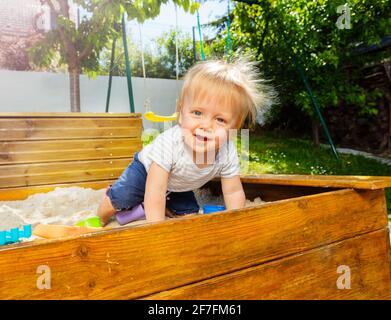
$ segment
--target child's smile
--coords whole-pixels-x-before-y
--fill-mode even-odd
[[[209,151],[215,153],[218,149],[220,145],[223,141],[225,134],[220,135],[216,136],[214,134],[208,133],[201,129],[189,130],[188,128],[182,127],[182,131],[185,139],[185,144],[197,153],[206,153]]]
[[[203,142],[207,142],[209,140],[208,137],[200,135],[194,134],[195,138],[196,136],[197,143],[198,141]]]
[[[212,98],[207,100],[200,106],[193,106],[189,104],[184,106],[181,112],[180,121],[185,144],[192,150],[194,154],[198,154],[197,159],[200,154],[205,154],[200,158],[205,159],[209,159],[208,163],[210,163],[210,159],[214,159],[216,154],[219,149],[228,139],[228,130],[234,128],[238,118],[237,112],[231,108],[227,107],[221,103],[217,103],[216,99]]]

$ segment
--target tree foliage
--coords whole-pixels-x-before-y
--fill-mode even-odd
[[[307,115],[315,117],[309,96],[294,66],[294,57],[302,65],[305,73],[321,107],[325,108],[336,106],[342,101],[347,104],[358,106],[361,113],[376,113],[375,100],[381,93],[377,90],[369,91],[359,86],[360,68],[366,64],[378,62],[390,55],[389,51],[365,55],[355,55],[354,50],[357,46],[377,44],[384,37],[391,34],[390,0],[349,0],[347,4],[350,10],[351,29],[339,29],[336,24],[342,13],[336,9],[345,3],[337,0],[259,0],[257,4],[251,5],[238,2],[233,12],[231,31],[235,50],[251,52],[261,62],[262,70],[267,78],[272,80],[279,93],[282,107],[288,108],[297,107]],[[221,33],[212,46],[214,52],[224,53],[226,31]],[[276,117],[279,109],[274,109]]]
[[[74,0],[76,4],[85,10],[88,14],[83,17],[78,27],[70,18],[68,0],[41,0],[41,4],[48,4],[57,17],[57,28],[46,33],[44,39],[37,44],[31,51],[31,58],[35,64],[44,67],[50,65],[57,51],[60,55],[60,64],[72,65],[78,62],[82,72],[92,75],[99,70],[99,54],[104,48],[108,48],[111,44],[112,39],[120,36],[120,28],[114,26],[119,24],[123,13],[126,12],[129,20],[137,19],[138,22],[143,22],[147,19],[156,17],[160,12],[160,6],[170,0],[154,0],[144,1],[138,0],[134,1],[124,0]],[[193,13],[197,5],[187,0],[174,0],[173,2],[183,7],[185,11],[191,10]]]
[[[153,47],[147,45],[144,49],[144,60],[146,73],[146,77],[151,78],[155,78],[176,79],[176,30],[171,30],[163,33],[161,36],[156,38],[152,43]],[[177,32],[178,42],[179,70],[179,77],[182,77],[186,71],[194,63],[192,41],[191,37],[187,33],[181,32]],[[142,62],[141,55],[142,55],[140,46],[136,43],[128,41],[128,46],[132,72],[132,76],[143,77]],[[122,41],[117,41],[116,45],[113,72],[113,76],[126,76],[124,50]],[[111,51],[107,49],[102,51],[101,60],[101,65],[102,69],[100,75],[109,75]]]
[[[59,55],[59,64],[67,65],[71,84],[71,110],[80,111],[79,82],[79,73],[85,73],[91,76],[95,76],[100,67],[99,58],[101,51],[111,45],[112,39],[119,37],[120,33],[119,23],[125,11],[129,20],[135,19],[143,23],[146,19],[155,17],[159,14],[161,5],[166,3],[170,0],[150,0],[146,1],[138,0],[74,0],[75,4],[82,8],[86,13],[78,26],[70,17],[70,9],[68,0],[41,0],[42,5],[47,5],[56,19],[56,28],[46,33],[43,39],[36,44],[29,52],[33,63],[41,67],[48,67]],[[187,0],[171,0],[177,5],[182,7],[186,11],[194,12],[198,5]]]
[[[176,37],[178,41],[178,53],[179,77],[182,77],[185,73],[192,65],[194,63],[193,50],[193,44],[192,40],[190,36],[182,32],[177,33],[173,30],[168,32],[164,32],[160,38],[159,36],[156,40],[158,51],[158,56],[160,57],[162,64],[166,66],[169,72],[171,78],[176,78]]]

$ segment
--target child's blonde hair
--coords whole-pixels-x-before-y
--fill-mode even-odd
[[[242,127],[247,118],[250,126],[254,125],[256,121],[257,112],[266,106],[270,105],[273,97],[273,91],[270,86],[264,84],[265,80],[262,79],[257,67],[257,62],[249,60],[248,58],[239,58],[231,62],[226,62],[222,60],[211,60],[198,63],[188,70],[184,78],[184,82],[181,94],[177,104],[178,120],[185,101],[188,99],[193,102],[202,101],[205,97],[215,96],[225,105],[239,108],[237,113],[238,117],[237,128]]]

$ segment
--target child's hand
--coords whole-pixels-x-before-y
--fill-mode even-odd
[[[231,178],[222,178],[221,181],[225,205],[227,210],[236,209],[245,207],[245,202],[246,200],[241,181],[239,176],[235,176]]]

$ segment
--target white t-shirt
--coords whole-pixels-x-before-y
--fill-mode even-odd
[[[239,161],[236,148],[231,140],[221,146],[216,156],[214,163],[200,169],[193,161],[192,153],[183,141],[182,130],[178,124],[157,136],[153,142],[142,149],[138,155],[139,160],[144,166],[147,173],[153,161],[169,173],[168,184],[168,191],[179,192],[190,191],[199,188],[212,179],[217,176],[228,178],[239,175],[240,170]]]

